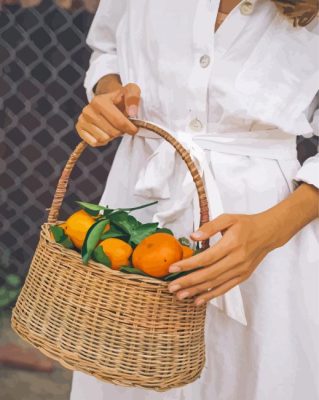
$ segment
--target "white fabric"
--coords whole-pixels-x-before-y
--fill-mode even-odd
[[[227,152],[231,150],[233,154],[238,154],[271,158],[293,160],[297,158],[295,141],[293,137],[278,130],[274,129],[268,131],[259,131],[255,139],[250,131],[230,136],[224,135],[192,134],[185,132],[177,132],[171,133],[188,151],[203,178],[209,205],[210,221],[225,212],[224,211],[217,184],[206,159],[204,149]],[[184,163],[180,157],[175,158],[175,150],[167,141],[162,141],[155,152],[147,158],[145,166],[140,172],[133,193],[150,200],[169,199],[160,203],[157,211],[152,218],[152,222],[159,222],[159,226],[164,226],[177,220],[191,203],[194,207],[194,229],[199,229],[199,218],[200,213],[197,192],[192,178],[185,165],[181,188],[171,194],[169,187],[174,185],[174,180],[178,170],[183,170],[183,166],[177,168],[176,163]],[[242,299],[238,285],[224,295],[209,301],[232,318],[245,325],[247,324]],[[137,136],[161,139],[160,136],[145,130],[140,130]],[[217,234],[210,238],[210,246],[220,239],[221,235]]]
[[[158,2],[143,0],[102,0],[88,36],[88,43],[94,50],[85,82],[89,101],[92,97],[92,88],[100,77],[108,73],[120,73],[123,84],[135,81],[142,89],[142,100],[138,117],[162,126],[179,139],[189,150],[204,175],[212,218],[221,213],[257,213],[270,208],[292,193],[294,181],[301,179],[318,187],[319,157],[313,157],[301,167],[296,157],[295,140],[297,134],[308,136],[318,134],[319,42],[317,19],[305,28],[293,28],[270,0],[252,0],[253,8],[251,15],[242,15],[239,3],[214,34],[213,27],[220,1],[196,0],[162,0]],[[319,223],[317,219],[305,227],[284,246],[267,255],[250,279],[208,305],[206,328],[206,351],[207,363],[201,378],[192,384],[162,393],[155,393],[140,389],[128,389],[104,383],[79,372],[74,373],[71,400],[82,400],[90,398],[97,400],[157,400],[270,400],[317,400],[319,396],[317,377],[319,362],[317,340],[319,332]],[[142,221],[157,220],[180,236],[187,236],[198,227],[198,205],[193,186],[184,164],[171,146],[141,129],[137,136],[124,135],[116,154],[100,203],[118,207],[128,207],[156,197],[158,204],[134,213]],[[206,54],[210,57],[210,64],[203,68],[200,58]],[[217,235],[210,239],[212,244],[219,239]]]

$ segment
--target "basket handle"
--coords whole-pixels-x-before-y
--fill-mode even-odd
[[[200,225],[201,225],[209,221],[209,213],[206,193],[203,181],[194,162],[191,158],[188,152],[173,136],[163,129],[149,122],[132,118],[131,121],[136,127],[144,128],[159,135],[173,146],[185,162],[191,174],[196,187],[199,199],[200,215]],[[77,161],[84,150],[88,145],[85,141],[81,141],[76,147],[70,156],[63,170],[57,186],[48,216],[48,223],[53,224],[57,222],[60,209],[65,195],[70,175]],[[209,246],[209,239],[202,241],[201,249],[207,249]]]

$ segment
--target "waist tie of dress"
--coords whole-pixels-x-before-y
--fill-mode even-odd
[[[198,197],[193,179],[184,162],[173,146],[157,134],[141,128],[135,136],[157,139],[161,141],[153,153],[149,156],[140,172],[134,188],[134,194],[153,200],[160,200],[157,211],[153,217],[153,222],[158,222],[160,227],[178,220],[187,208],[193,207],[194,225],[194,230],[198,229],[200,212]],[[195,163],[202,177],[206,191],[209,209],[210,221],[224,212],[221,196],[211,168],[205,154],[205,150],[211,150],[230,154],[245,155],[257,157],[284,160],[297,158],[296,137],[283,132],[278,129],[273,129],[262,131],[251,131],[234,133],[204,134],[181,132],[171,133],[187,150]],[[230,317],[247,326],[247,323],[240,288],[236,286],[225,294],[209,301]],[[220,239],[221,233],[208,239],[211,246]]]

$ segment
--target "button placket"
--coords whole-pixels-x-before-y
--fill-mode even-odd
[[[212,65],[212,58],[214,46],[214,41],[213,22],[218,10],[218,6],[217,2],[207,3],[207,0],[198,0],[198,5],[195,16],[193,31],[194,35],[193,38],[194,64],[189,79],[189,86],[193,97],[189,99],[191,105],[186,123],[186,130],[190,132],[200,132],[205,133],[207,125],[207,94]]]

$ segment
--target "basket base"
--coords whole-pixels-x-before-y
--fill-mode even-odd
[[[14,331],[20,338],[39,350],[44,355],[56,361],[65,368],[72,371],[79,371],[92,376],[104,382],[113,384],[124,387],[134,387],[152,390],[158,392],[164,392],[172,389],[181,387],[193,382],[200,378],[202,370],[205,364],[205,358],[203,358],[203,362],[199,370],[194,372],[194,375],[188,375],[185,377],[185,381],[181,380],[181,376],[178,377],[178,383],[174,382],[174,380],[165,380],[165,384],[159,376],[159,379],[154,378],[146,384],[145,377],[134,376],[135,382],[132,382],[132,376],[129,375],[125,376],[121,375],[118,379],[114,378],[114,370],[110,374],[104,373],[97,373],[93,366],[92,370],[79,367],[79,363],[75,360],[70,361],[66,361],[54,353],[54,351],[49,351],[42,347],[41,343],[43,339],[37,335],[30,332],[23,328],[15,318],[13,309],[11,322],[11,326]]]

